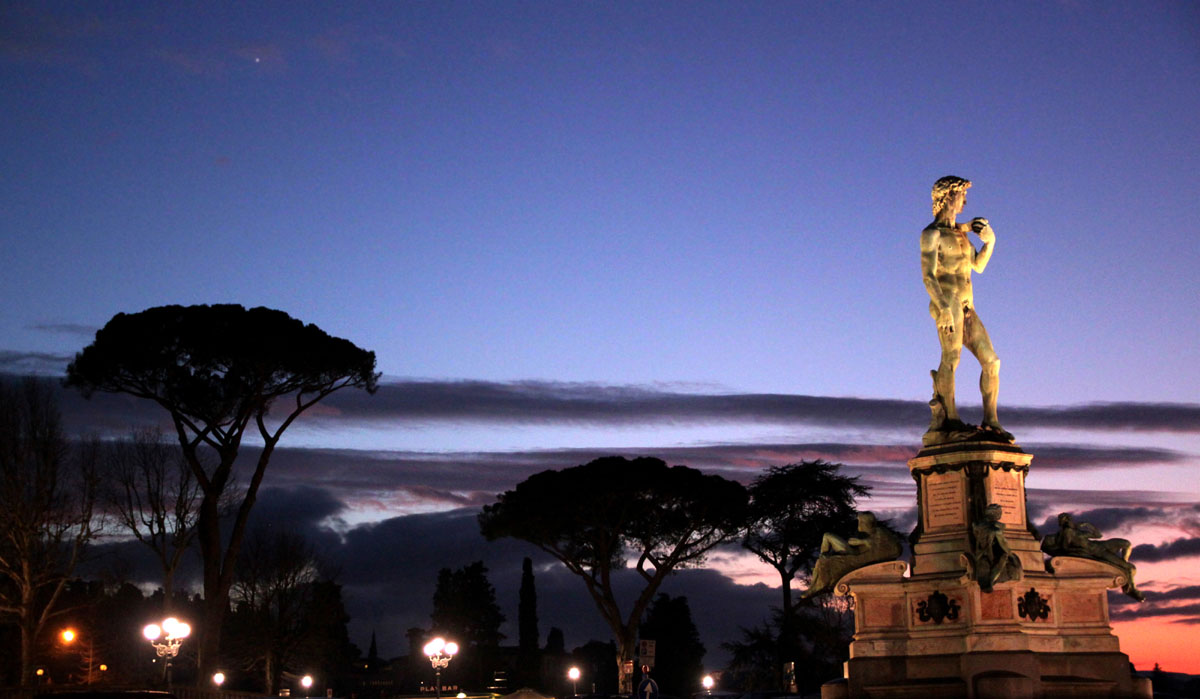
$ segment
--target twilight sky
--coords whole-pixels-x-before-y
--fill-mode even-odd
[[[290,431],[268,475],[259,520],[297,522],[342,563],[359,645],[376,629],[384,653],[401,653],[404,629],[427,622],[435,569],[486,559],[506,613],[514,623],[522,543],[485,544],[473,528],[473,511],[529,474],[610,453],[649,454],[749,481],[767,465],[820,457],[844,463],[875,490],[870,506],[911,527],[913,487],[904,465],[924,430],[937,344],[919,274],[917,235],[930,218],[928,187],[945,173],[974,180],[963,217],[987,216],[998,234],[995,257],[975,283],[977,305],[1002,359],[1001,420],[1035,456],[1028,484],[1038,522],[1066,509],[1142,546],[1133,557],[1150,600],[1137,611],[1114,606],[1122,647],[1140,667],[1200,672],[1186,648],[1200,643],[1200,313],[1196,236],[1200,235],[1200,6],[1186,2],[714,3],[467,2],[142,4],[11,2],[0,5],[0,148],[8,175],[1,190],[0,371],[56,375],[111,315],[169,303],[232,303],[277,307],[376,352],[387,384],[375,397],[340,395]],[[733,551],[673,580],[666,591],[738,611],[720,626],[701,626],[712,662],[721,660],[717,644],[767,616],[772,580]],[[569,647],[603,635],[580,585],[549,564],[539,570],[543,627],[564,626]],[[161,417],[129,401],[62,397],[75,430],[112,429]],[[976,362],[963,358],[959,403],[974,407]]]

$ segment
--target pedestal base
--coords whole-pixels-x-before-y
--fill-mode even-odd
[[[855,605],[855,634],[843,681],[825,686],[822,698],[907,697],[963,697],[971,699],[990,697],[1151,697],[1148,684],[1137,682],[1109,624],[1106,589],[1124,584],[1123,572],[1111,565],[1093,560],[1063,557],[1051,560],[1053,575],[1042,570],[1030,571],[1021,579],[997,584],[992,592],[985,592],[965,574],[932,573],[906,577],[907,565],[898,561],[876,564],[849,573],[839,581],[835,593],[853,597]]]

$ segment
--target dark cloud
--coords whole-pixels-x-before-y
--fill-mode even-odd
[[[1015,426],[1099,430],[1155,430],[1191,433],[1200,432],[1200,405],[1195,404],[1114,402],[1055,408],[1039,408],[1005,407],[1005,423]]]
[[[1102,532],[1125,529],[1134,525],[1147,524],[1174,524],[1189,514],[1200,513],[1200,504],[1182,504],[1180,505],[1108,507],[1097,508],[1071,513],[1076,522],[1089,522]],[[1045,517],[1039,529],[1044,533],[1058,531],[1057,517],[1059,513],[1052,513]]]
[[[191,76],[212,76],[224,74],[228,68],[227,62],[222,58],[207,51],[202,52],[191,48],[185,49],[174,47],[156,50],[152,55],[165,66],[170,69],[184,73]]]
[[[1159,585],[1153,584],[1141,586],[1147,601],[1143,604],[1154,605],[1162,603],[1171,603],[1192,600],[1200,603],[1200,585],[1174,586],[1163,590],[1157,589]],[[1109,595],[1110,606],[1115,607],[1132,606],[1137,608],[1141,606],[1138,602],[1121,593],[1110,590]]]
[[[481,491],[495,493],[508,489],[524,478],[543,470],[570,467],[607,455],[635,456],[652,455],[673,463],[722,472],[728,477],[748,481],[766,467],[820,458],[852,464],[851,457],[871,449],[848,445],[797,444],[791,445],[758,445],[748,444],[668,448],[555,449],[499,452],[449,452],[383,451],[280,448],[276,450],[272,468],[286,482],[319,483],[326,487],[362,490],[425,487],[433,486],[445,492]],[[880,478],[892,475],[905,490],[913,488],[907,470],[900,461],[885,470],[871,466],[848,465],[852,474]],[[247,450],[244,459],[255,452]]]
[[[346,508],[343,503],[322,489],[309,486],[290,487],[264,487],[260,490],[248,524],[248,534],[285,530],[300,534],[315,547],[319,554],[332,562],[341,557],[341,536],[332,528],[345,524],[336,517]],[[81,574],[115,579],[153,586],[161,586],[162,571],[159,562],[148,546],[134,539],[122,530],[114,527],[106,530],[104,536],[91,547],[87,561],[81,570]],[[200,586],[199,556],[185,555],[176,577],[179,586]]]
[[[328,402],[328,418],[432,421],[436,420],[500,422],[614,423],[724,421],[809,421],[831,424],[920,424],[919,412],[929,409],[919,402],[765,394],[706,394],[673,392],[647,387],[529,381],[505,383],[478,381],[409,381],[384,382],[375,396],[340,394]]]
[[[851,444],[832,442],[717,443],[659,448],[567,448],[490,451],[429,452],[285,447],[277,449],[254,514],[255,527],[287,527],[306,535],[342,575],[354,641],[364,648],[374,630],[385,654],[406,653],[405,629],[427,626],[437,570],[483,560],[508,621],[502,631],[514,639],[521,558],[531,556],[536,563],[542,635],[555,625],[565,630],[569,646],[611,637],[580,580],[533,546],[514,540],[484,541],[474,520],[479,507],[534,473],[584,463],[602,455],[652,455],[748,482],[767,467],[814,459],[838,462],[872,488],[875,510],[905,534],[916,524],[913,503],[914,486],[905,463],[920,446],[914,443]],[[304,421],[325,428],[431,422],[636,424],[734,421],[889,427],[924,423],[929,417],[924,403],[796,396],[691,394],[656,388],[537,383],[409,382],[387,384],[374,398],[358,392],[340,392],[318,406]],[[719,644],[738,637],[737,627],[759,624],[779,602],[779,588],[766,585],[740,586],[713,569],[696,569],[674,575],[662,591],[688,595],[712,662],[720,662]],[[1106,531],[1146,524],[1173,525],[1200,514],[1200,505],[1174,505],[1153,492],[1029,489],[1031,521],[1049,520],[1069,505],[1083,506],[1077,517]],[[87,401],[75,391],[62,389],[62,410],[73,433],[125,434],[133,424],[165,424],[166,413],[150,402],[119,395],[97,394]],[[1029,443],[1035,473],[1178,462],[1191,456],[1160,449]],[[158,575],[152,559],[136,556],[137,543],[111,541],[98,549],[110,563],[151,582]],[[1178,542],[1135,549],[1135,561],[1176,558],[1200,539],[1182,539]],[[1184,592],[1147,587],[1161,596],[1151,601],[1186,619],[1191,602]],[[372,524],[349,526],[344,518],[370,511],[380,514],[447,507],[450,511],[394,517]],[[618,594],[627,599],[640,584],[635,573],[617,575]],[[242,483],[259,450],[247,445],[241,453]],[[1163,418],[1159,429],[1184,429]],[[1142,417],[1139,429],[1151,429],[1155,421]],[[1071,408],[1055,413],[1067,423]],[[1194,407],[1173,405],[1187,415]],[[1126,609],[1114,603],[1114,615]]]
[[[73,359],[73,355],[61,353],[5,350],[0,348],[0,373],[16,376],[30,375],[39,376],[55,376],[63,374],[68,363]]]
[[[1184,534],[1200,533],[1200,523],[1196,522],[1200,510],[1200,504],[1173,502],[1173,495],[1155,491],[1069,490],[1027,488],[1028,517],[1042,535],[1048,535],[1058,531],[1057,516],[1064,511],[1070,513],[1076,521],[1087,522],[1097,527],[1105,538],[1132,537],[1137,527],[1148,526],[1176,529]],[[1136,547],[1133,556],[1136,562],[1138,555]]]
[[[707,394],[670,391],[652,387],[540,382],[428,381],[384,382],[374,396],[352,390],[336,392],[305,413],[304,422],[311,427],[371,426],[384,427],[398,424],[455,423],[634,425],[731,423],[813,425],[853,428],[907,429],[928,422],[928,408],[924,402],[776,394]],[[1054,428],[1161,430],[1181,432],[1200,432],[1200,405],[1111,404],[1057,409],[1006,407],[1006,424]],[[1050,468],[1086,468],[1110,465],[1174,462],[1186,457],[1168,450],[1148,448],[1117,448],[1068,445],[1038,445],[1039,466]],[[96,393],[88,403],[79,402],[77,391],[64,391],[64,412],[78,412],[79,422],[128,414],[131,420],[146,421],[148,401],[118,400],[122,397]],[[64,372],[71,355],[0,350],[0,370],[19,374],[34,366],[43,374]],[[912,455],[916,440],[910,444],[840,445],[836,446],[878,463],[903,462]],[[758,445],[761,452],[776,446],[793,449],[796,445]]]
[[[1200,585],[1190,585],[1171,588],[1165,591],[1155,591],[1153,594],[1153,600],[1176,601],[1186,599],[1195,599],[1200,601]]]
[[[121,532],[114,531],[92,544],[87,551],[87,556],[76,570],[78,576],[90,579],[113,580],[147,586],[151,589],[162,586],[162,570],[160,562],[148,546]],[[199,588],[201,577],[199,555],[184,554],[176,573],[176,583],[179,589]]]
[[[320,519],[336,513],[336,501],[302,489],[264,489],[254,515],[257,527],[287,527],[305,534],[339,576],[349,613],[352,640],[365,648],[374,632],[384,656],[407,653],[406,629],[428,627],[438,570],[484,561],[506,622],[500,631],[515,642],[521,563],[526,555],[534,559],[540,631],[543,641],[552,626],[564,630],[569,649],[593,639],[608,641],[612,636],[579,578],[532,545],[511,538],[487,542],[478,531],[476,508],[404,516],[355,527],[340,536],[318,524]],[[721,643],[738,637],[738,627],[764,622],[779,603],[780,590],[764,585],[738,585],[714,569],[688,569],[669,577],[660,592],[688,597],[710,661],[722,662]],[[93,548],[93,557],[82,573],[158,586],[162,574],[148,548],[135,541],[111,541]],[[628,569],[614,575],[615,594],[625,608],[641,588],[642,578]],[[186,556],[177,584],[199,586],[199,572],[195,556]],[[703,613],[718,608],[722,614]]]
[[[343,498],[367,497],[372,493],[406,490],[414,497],[428,497],[452,506],[478,506],[536,472],[578,465],[606,455],[636,456],[653,455],[672,463],[689,465],[747,483],[768,467],[819,459],[844,464],[847,474],[860,477],[870,487],[875,498],[912,498],[915,488],[905,463],[917,447],[905,445],[856,445],[829,443],[775,443],[767,444],[725,444],[648,448],[573,448],[494,452],[447,452],[386,451],[278,448],[272,461],[272,479],[277,485],[315,484],[338,491]],[[1140,516],[1137,511],[1123,511],[1138,503],[1139,494],[1030,489],[1030,510],[1033,521],[1058,515],[1063,501],[1103,504],[1111,501],[1111,512],[1091,509],[1085,516],[1095,514],[1096,526],[1114,528],[1118,514],[1130,522]],[[1158,509],[1141,513],[1147,518],[1181,514],[1182,510],[1170,507],[1161,510],[1161,498],[1147,494],[1142,498]],[[1101,460],[1121,449],[1101,448],[1088,460]],[[256,453],[250,448],[244,458]]]
[[[94,64],[79,46],[97,37],[111,37],[118,28],[115,23],[90,14],[81,15],[64,12],[54,12],[38,6],[4,2],[0,7],[0,54],[8,60],[52,67],[67,67],[91,74]]]
[[[1191,456],[1179,452],[1165,449],[1143,447],[1114,447],[1110,446],[1094,447],[1090,446],[1033,443],[1025,445],[1025,450],[1035,454],[1034,467],[1038,470],[1078,470],[1094,468],[1103,468],[1117,465],[1130,466],[1183,462]]]
[[[308,485],[300,485],[290,487],[263,487],[259,492],[248,525],[249,529],[267,532],[274,530],[284,530],[302,535],[322,553],[327,549],[334,549],[340,544],[339,537],[333,530],[345,524],[338,516],[347,508],[345,504],[324,489]]]
[[[748,421],[891,427],[921,424],[928,420],[928,405],[920,401],[824,397],[787,394],[723,394],[676,392],[653,387],[524,381],[514,382],[397,380],[384,383],[373,397],[357,392],[343,392],[329,398],[322,413],[325,419],[512,422],[564,422],[624,424],[649,421],[670,423]],[[1052,428],[1160,430],[1187,432],[1200,431],[1200,405],[1178,404],[1112,403],[1060,408],[1006,407],[1006,425]]]
[[[1200,602],[1197,603],[1173,606],[1153,606],[1149,604],[1134,606],[1127,606],[1110,613],[1110,618],[1114,621],[1132,621],[1149,617],[1158,617],[1171,616],[1190,617],[1184,623],[1200,623]]]
[[[540,632],[543,639],[551,627],[563,628],[569,649],[592,639],[607,640],[613,637],[579,578],[532,545],[508,538],[489,543],[479,534],[475,508],[447,512],[399,517],[358,527],[347,533],[342,551],[343,581],[351,622],[352,639],[363,645],[374,631],[384,653],[406,653],[405,629],[428,626],[437,571],[444,567],[456,568],[480,559],[487,565],[500,607],[507,620],[501,631],[515,642],[518,595],[523,557],[534,559]],[[670,576],[661,591],[672,595],[687,595],[710,660],[720,657],[719,643],[736,638],[738,625],[750,626],[768,618],[770,605],[779,605],[780,592],[765,585],[739,586],[713,569],[690,569]],[[626,609],[643,582],[634,571],[622,571],[614,577],[615,593]],[[703,614],[703,610],[722,609],[722,614]]]
[[[1130,559],[1135,562],[1157,562],[1179,558],[1200,556],[1200,537],[1194,538],[1182,538],[1159,545],[1147,544],[1142,544],[1134,547],[1131,553]]]
[[[1181,617],[1173,623],[1200,623],[1200,585],[1176,586],[1168,586],[1164,589],[1158,589],[1162,586],[1152,582],[1141,586],[1146,598],[1145,602],[1140,603],[1115,590],[1108,590],[1108,599],[1110,607],[1110,618],[1115,621],[1132,621],[1147,617]]]
[[[32,329],[49,333],[70,335],[82,338],[86,341],[91,341],[99,328],[94,326],[72,323],[41,323],[28,326]]]

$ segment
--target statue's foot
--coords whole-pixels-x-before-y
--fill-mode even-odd
[[[926,446],[930,446],[957,442],[970,441],[977,438],[979,428],[965,423],[957,418],[946,418],[939,426],[930,428],[923,436],[922,442]]]
[[[1004,429],[997,420],[985,420],[981,426],[981,430],[991,433],[999,438],[1003,441],[1013,442],[1015,438],[1012,434]]]
[[[1133,585],[1129,584],[1123,588],[1123,592],[1132,598],[1139,602],[1145,602],[1145,595]]]

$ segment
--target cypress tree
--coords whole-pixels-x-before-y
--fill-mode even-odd
[[[521,584],[519,590],[519,598],[518,639],[519,643],[518,668],[519,679],[522,686],[542,686],[537,609],[537,597],[531,558],[527,557],[523,560]]]

